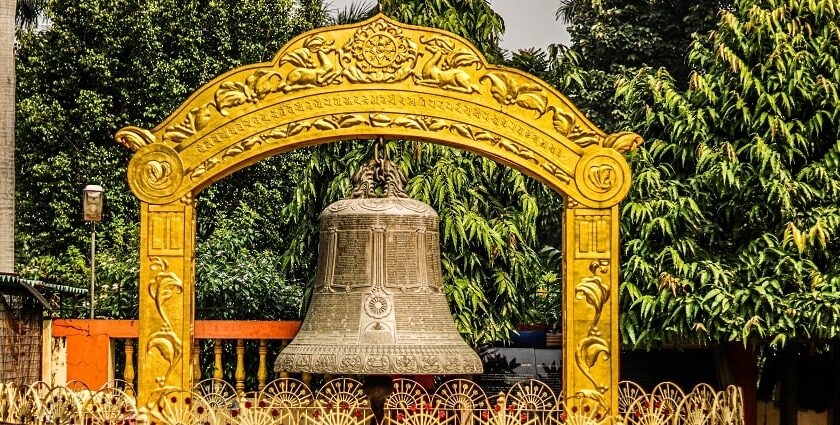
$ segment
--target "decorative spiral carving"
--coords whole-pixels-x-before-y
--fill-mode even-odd
[[[618,151],[611,149],[599,149],[584,156],[578,163],[575,173],[575,182],[581,193],[588,198],[600,202],[617,201],[624,197],[629,189],[629,176],[625,175],[623,164],[623,159]]]
[[[167,197],[173,194],[180,188],[183,178],[183,166],[177,151],[164,144],[151,144],[142,147],[135,155],[129,165],[129,180],[135,193],[142,199],[148,201]]]

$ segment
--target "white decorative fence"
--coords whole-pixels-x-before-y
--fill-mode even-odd
[[[163,392],[151,410],[138,409],[130,388],[125,392],[125,382],[114,382],[95,391],[77,383],[53,387],[43,383],[21,386],[0,384],[0,422],[15,424],[109,424],[182,424],[219,425],[225,424],[284,425],[377,425],[466,425],[586,425],[603,423],[609,418],[598,400],[580,396],[564,398],[539,381],[531,380],[518,383],[505,392],[489,396],[474,382],[467,380],[452,380],[439,385],[431,394],[414,380],[394,379],[393,392],[386,398],[380,420],[375,417],[361,382],[347,378],[332,379],[314,392],[301,381],[290,378],[274,380],[257,393],[240,394],[228,383],[213,379],[201,381],[190,391],[176,390]],[[633,382],[621,382],[619,410],[612,418],[616,422],[637,425],[744,425],[741,389],[731,386],[719,392],[702,383],[687,393],[672,383],[662,383],[648,393]]]

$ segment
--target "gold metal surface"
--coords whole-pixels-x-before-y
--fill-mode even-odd
[[[618,406],[618,203],[627,194],[632,176],[622,155],[642,142],[634,133],[605,134],[582,115],[569,100],[542,81],[521,71],[490,65],[468,41],[441,30],[404,25],[379,15],[359,24],[317,29],[291,40],[270,62],[237,68],[207,83],[161,124],[150,130],[130,126],[116,133],[116,140],[135,152],[128,168],[128,183],[141,202],[140,315],[138,398],[142,409],[156,408],[153,403],[162,392],[192,386],[191,349],[194,306],[194,263],[195,213],[193,197],[211,183],[259,160],[300,147],[346,139],[377,137],[424,140],[471,151],[522,171],[568,197],[564,216],[563,276],[564,384],[570,396],[578,394],[598,401],[588,408],[610,419]]]
[[[315,284],[308,311],[297,335],[278,355],[274,369],[278,372],[305,372],[323,374],[405,375],[427,374],[475,374],[483,372],[481,360],[458,333],[443,290],[439,245],[439,222],[437,213],[427,204],[407,197],[403,186],[406,179],[397,165],[387,160],[371,160],[353,176],[353,197],[332,203],[320,215],[319,253]],[[375,194],[380,186],[384,196]]]

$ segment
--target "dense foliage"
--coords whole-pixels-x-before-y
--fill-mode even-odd
[[[324,17],[320,2],[308,1],[293,9],[291,0],[240,1],[234,9],[227,3],[137,0],[53,0],[46,7],[52,26],[40,32],[20,32],[17,53],[17,230],[18,268],[24,275],[86,288],[89,274],[89,229],[81,219],[81,188],[88,184],[100,184],[106,189],[106,217],[98,227],[98,268],[102,314],[136,317],[138,204],[126,185],[125,173],[129,152],[114,143],[113,132],[125,125],[155,126],[193,91],[218,74],[238,65],[268,60],[292,36],[323,23]],[[237,175],[236,181],[220,183],[199,198],[199,244],[198,248],[199,316],[230,317],[229,311],[202,310],[223,304],[226,290],[217,289],[240,280],[254,281],[249,291],[287,294],[284,276],[274,268],[262,269],[267,251],[280,246],[225,240],[230,233],[253,239],[279,238],[282,233],[270,234],[271,212],[265,212],[260,195],[283,196],[284,181],[294,163],[293,156],[264,162]],[[269,310],[239,309],[238,318],[280,317],[297,308],[299,298],[291,298]],[[239,260],[248,264],[222,270],[208,263],[225,264],[230,258],[215,259],[217,252],[242,253]],[[250,279],[250,270],[272,273],[271,278]],[[253,207],[247,213],[231,214],[242,205]],[[228,251],[229,246],[245,248]],[[229,232],[239,224],[238,232]]]
[[[717,11],[728,3],[716,0],[560,0],[556,17],[566,23],[573,45],[561,60],[571,61],[575,66],[571,68],[581,75],[581,84],[566,92],[576,97],[577,105],[582,108],[593,121],[609,130],[621,130],[625,124],[619,118],[620,112],[614,100],[616,82],[643,67],[666,68],[680,87],[684,87],[684,82],[690,71],[686,58],[686,54],[695,34],[704,37],[717,21]],[[554,84],[559,83],[553,79],[548,79]]]
[[[658,340],[741,340],[781,345],[791,340],[836,338],[840,329],[840,242],[840,66],[840,3],[834,0],[792,2],[777,0],[739,0],[723,14],[711,38],[698,38],[687,58],[694,69],[685,88],[665,71],[644,70],[618,88],[626,121],[648,140],[632,159],[635,170],[633,190],[623,209],[624,256],[622,294],[624,312],[622,328],[626,342],[643,345]]]
[[[569,95],[594,121],[610,130],[633,129],[648,141],[629,158],[635,172],[632,193],[622,207],[622,337],[628,345],[736,340],[781,344],[796,338],[836,338],[840,316],[840,266],[837,262],[840,219],[840,70],[840,4],[835,0],[741,0],[734,2],[571,0],[561,2],[561,14],[570,24],[575,46],[569,49],[527,50],[508,55],[497,46],[505,25],[485,0],[381,1],[385,12],[400,21],[443,28],[468,38],[492,60],[535,73]],[[292,36],[327,22],[321,1],[308,0],[293,8],[290,0],[241,0],[235,9],[224,3],[164,0],[54,0],[46,6],[53,26],[42,32],[21,32],[18,42],[17,187],[19,269],[25,276],[87,287],[89,230],[80,218],[80,190],[85,184],[100,183],[107,189],[106,218],[99,227],[100,314],[135,317],[137,286],[137,204],[126,185],[124,174],[129,153],[112,141],[113,132],[127,124],[150,126],[158,123],[193,91],[219,73],[243,64],[267,60]],[[459,329],[474,343],[503,339],[521,322],[558,321],[560,199],[541,185],[512,170],[466,152],[414,141],[391,141],[387,152],[409,174],[409,193],[437,208],[441,221],[444,280]],[[271,319],[296,317],[315,270],[317,215],[331,202],[349,193],[349,177],[372,153],[372,141],[350,141],[301,150],[258,163],[208,188],[199,198],[197,266],[199,318]],[[358,8],[338,17],[357,20],[371,11]]]

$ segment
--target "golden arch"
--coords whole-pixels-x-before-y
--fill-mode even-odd
[[[250,65],[230,71],[202,87],[161,124],[151,130],[128,126],[116,134],[117,141],[135,152],[128,167],[128,182],[141,203],[140,348],[138,388],[141,403],[153,402],[156,393],[169,387],[188,388],[192,381],[191,352],[194,292],[195,195],[216,180],[267,157],[300,147],[346,139],[380,136],[424,140],[468,150],[511,166],[539,180],[568,197],[564,215],[564,388],[567,396],[587,396],[608,418],[617,412],[618,353],[618,202],[626,196],[632,175],[622,155],[643,141],[634,133],[605,134],[582,115],[569,100],[539,79],[517,70],[490,65],[470,42],[444,31],[401,24],[380,14],[362,23],[315,30],[292,39],[269,63]]]

